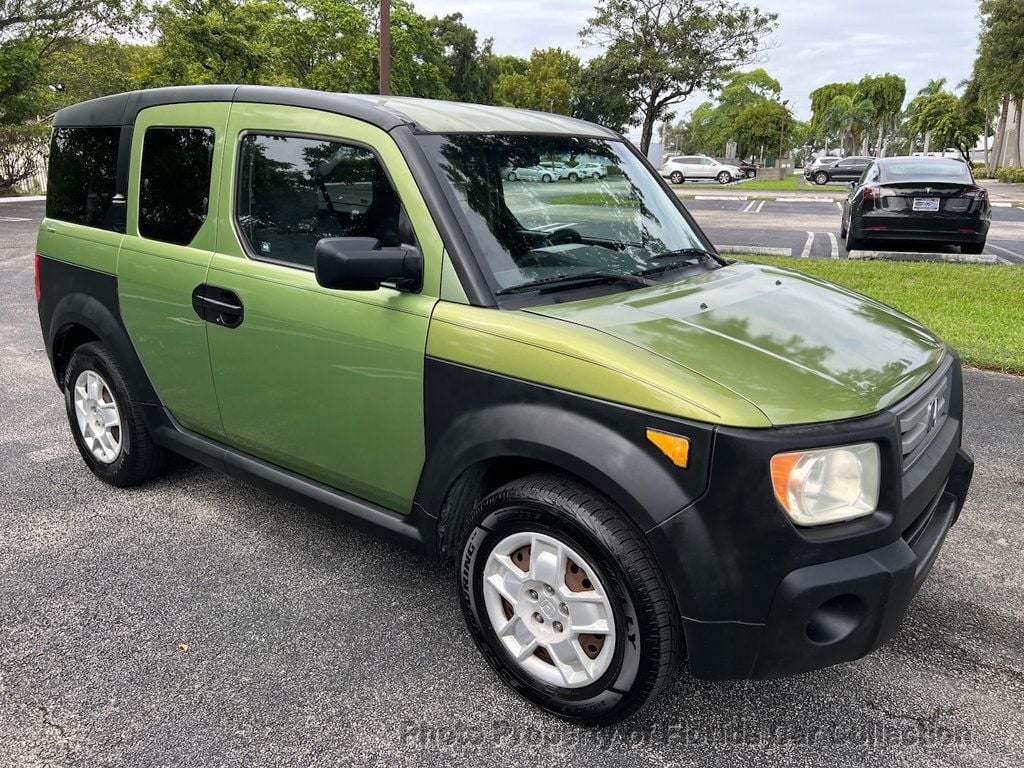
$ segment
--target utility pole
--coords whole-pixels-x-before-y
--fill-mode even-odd
[[[379,95],[390,95],[391,36],[390,31],[390,0],[380,0],[379,34]]]

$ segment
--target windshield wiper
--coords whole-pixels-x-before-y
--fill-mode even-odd
[[[648,260],[653,262],[670,258],[695,257],[700,257],[698,261],[707,258],[715,259],[715,254],[703,248],[695,247],[688,247],[664,252],[650,256]]]
[[[657,284],[657,282],[639,274],[613,272],[594,271],[570,274],[563,274],[529,281],[496,291],[498,295],[504,295],[549,287],[555,287],[561,283],[594,282],[607,282],[616,281],[639,286],[648,286]],[[564,285],[566,289],[573,285]]]
[[[652,262],[661,260],[676,259],[673,263],[653,267],[641,271],[639,275],[648,275],[668,271],[684,264],[697,265],[709,259],[720,264],[726,263],[713,253],[703,248],[692,247],[668,251],[650,256],[648,260]]]

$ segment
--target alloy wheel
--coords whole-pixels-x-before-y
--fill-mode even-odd
[[[552,536],[536,532],[517,532],[502,539],[489,554],[482,576],[484,599],[488,618],[499,640],[516,664],[526,672],[545,683],[565,688],[580,688],[594,683],[608,670],[615,652],[615,623],[611,601],[593,566],[575,550]]]
[[[74,409],[80,434],[88,450],[101,463],[110,464],[116,461],[122,450],[122,432],[120,411],[109,384],[96,371],[87,369],[81,372],[76,380],[73,391]]]

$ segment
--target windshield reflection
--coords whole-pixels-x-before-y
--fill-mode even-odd
[[[465,216],[466,227],[493,290],[503,293],[530,288],[547,291],[578,286],[584,280],[614,280],[617,276],[658,275],[661,280],[673,268],[702,261],[716,267],[701,241],[655,177],[622,142],[582,137],[459,134],[420,136],[449,194]],[[623,291],[644,284],[643,280],[617,280]]]

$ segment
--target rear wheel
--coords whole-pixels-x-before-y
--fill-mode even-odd
[[[556,475],[538,474],[515,480],[480,502],[462,538],[462,559],[458,575],[463,612],[478,648],[503,680],[529,701],[565,719],[598,723],[616,723],[637,711],[658,694],[674,671],[681,636],[678,616],[671,594],[648,545],[638,530],[607,500],[580,483]]]
[[[68,420],[79,452],[92,472],[102,480],[112,485],[123,487],[140,484],[160,474],[168,465],[169,453],[154,443],[142,417],[141,409],[116,360],[102,343],[92,342],[78,347],[71,356],[64,374],[63,383]]]
[[[847,228],[844,236],[845,238],[844,244],[847,252],[858,250],[864,250],[865,246],[865,240],[854,236],[853,231],[852,218]]]
[[[506,180],[511,181],[516,181],[518,177],[517,178],[517,174],[513,171],[509,171],[506,176]]]
[[[547,183],[549,183],[553,181],[553,177],[549,174],[543,174],[541,178],[542,182]]]
[[[684,183],[685,179],[684,175],[680,171],[675,171],[670,174],[670,181],[674,184],[680,184]]]
[[[963,254],[979,255],[983,253],[986,243],[983,241],[979,243],[974,243],[962,244],[960,247]]]
[[[746,178],[751,179],[755,177],[756,175],[756,170],[752,169],[747,169],[745,173]]]
[[[728,183],[732,181],[732,177],[730,173],[726,171],[723,171],[718,174],[717,179],[719,183],[723,185]]]
[[[819,172],[814,175],[814,180],[817,185],[825,185],[829,181],[829,177],[827,173],[823,172]]]

